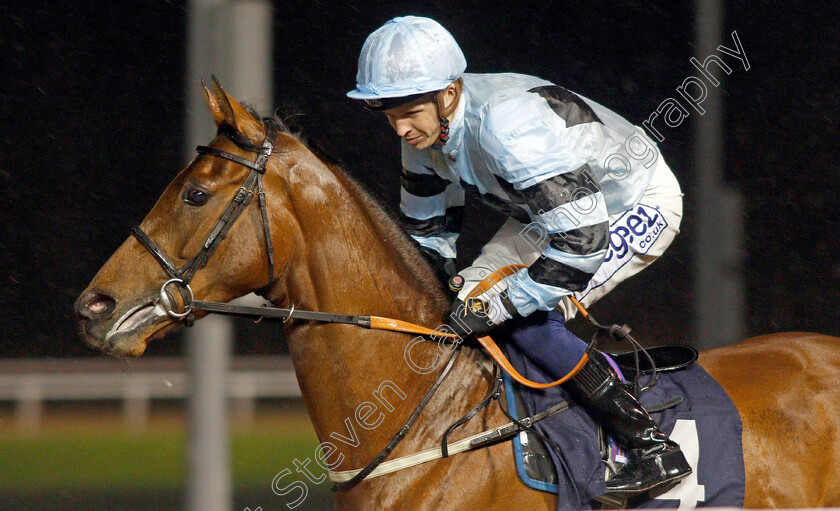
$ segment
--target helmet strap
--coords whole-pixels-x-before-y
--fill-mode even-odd
[[[438,138],[442,143],[446,143],[449,140],[450,134],[449,120],[446,118],[440,118],[440,128],[441,130]]]
[[[459,84],[455,87],[456,95],[452,103],[449,108],[444,108],[442,101],[442,93],[445,89],[435,93],[435,101],[434,101],[440,123],[440,133],[438,138],[441,143],[445,144],[450,139],[450,122],[448,118],[457,106],[460,96]]]

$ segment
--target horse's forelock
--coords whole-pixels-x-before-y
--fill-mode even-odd
[[[217,129],[217,135],[224,135],[232,141],[238,146],[245,150],[254,151],[260,150],[262,141],[250,140],[247,135],[239,131],[228,122],[222,122]],[[295,134],[291,133],[285,123],[278,116],[265,117],[261,117],[254,107],[241,103],[243,107],[254,119],[259,120],[264,124],[268,122],[274,123],[282,133],[299,138]]]

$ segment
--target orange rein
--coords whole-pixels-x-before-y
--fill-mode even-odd
[[[588,350],[583,355],[574,368],[565,376],[553,382],[547,383],[539,383],[528,379],[521,375],[513,366],[490,336],[477,337],[478,342],[482,345],[494,361],[517,382],[527,387],[541,389],[549,388],[565,383],[582,369],[588,361]],[[437,331],[404,321],[381,317],[371,316],[370,328],[403,332],[438,337],[461,339],[457,334]],[[486,292],[503,279],[515,273],[526,265],[510,265],[501,268],[484,279],[472,290],[468,296],[470,298]],[[571,301],[578,309],[584,317],[589,316],[587,312],[574,297],[570,297]]]

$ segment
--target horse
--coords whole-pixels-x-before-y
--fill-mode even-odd
[[[413,242],[386,211],[342,169],[323,160],[300,139],[282,128],[277,134],[215,82],[202,90],[219,132],[215,139],[168,186],[139,227],[154,244],[132,235],[107,260],[74,305],[82,338],[92,347],[117,357],[140,357],[148,343],[185,324],[160,303],[169,300],[173,309],[187,305],[182,286],[165,292],[160,287],[174,273],[148,247],[152,246],[181,262],[192,261],[208,242],[251,170],[223,153],[251,161],[269,133],[271,147],[258,188],[265,199],[246,206],[199,266],[193,265],[189,291],[199,300],[225,302],[255,291],[276,306],[348,314],[375,314],[433,327],[444,323],[451,304],[442,284]],[[735,345],[701,352],[699,363],[720,382],[733,400],[743,420],[746,481],[745,507],[807,507],[840,506],[840,467],[833,461],[840,456],[840,339],[819,334],[787,333],[753,338]],[[303,399],[321,445],[335,447],[337,435],[354,440],[351,447],[321,453],[322,460],[335,472],[363,468],[399,430],[436,379],[449,352],[438,342],[415,342],[412,335],[294,318],[283,324]],[[334,493],[337,510],[398,509],[554,509],[555,496],[526,487],[517,476],[509,442],[502,442],[369,479]],[[449,374],[389,458],[398,458],[438,445],[445,430],[485,396],[494,383],[494,366],[480,350],[465,343]],[[485,407],[455,433],[454,438],[468,437],[508,422],[498,407]]]

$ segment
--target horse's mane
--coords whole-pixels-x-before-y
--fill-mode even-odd
[[[336,164],[326,164],[358,200],[362,203],[364,209],[370,216],[376,229],[386,239],[391,240],[394,247],[408,266],[414,279],[426,289],[439,288],[443,291],[443,284],[437,276],[427,259],[423,257],[417,245],[399,225],[394,213],[388,208],[378,201],[365,189],[363,185],[350,176],[346,170]]]
[[[282,120],[275,118],[285,134],[293,137],[303,145],[331,171],[361,204],[381,238],[390,240],[392,246],[406,264],[411,276],[425,290],[437,289],[441,307],[445,307],[445,295],[444,284],[432,268],[429,261],[422,255],[416,242],[400,227],[396,213],[374,197],[361,182],[350,175],[339,160],[326,153],[323,148],[305,137],[302,129],[298,124],[293,131]]]
[[[445,307],[445,298],[444,283],[440,280],[428,261],[421,253],[417,245],[399,225],[396,214],[373,197],[360,182],[350,176],[337,159],[330,156],[319,146],[307,140],[299,123],[292,121],[293,129],[276,115],[264,120],[274,122],[283,133],[296,139],[332,172],[361,204],[381,238],[391,241],[391,245],[400,256],[414,281],[425,290],[438,290],[438,299],[440,303],[429,305]],[[261,149],[225,122],[218,127],[217,134],[226,136],[242,148],[255,151]],[[253,107],[243,103],[244,109],[255,118],[260,119],[259,115]]]

